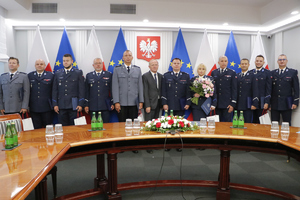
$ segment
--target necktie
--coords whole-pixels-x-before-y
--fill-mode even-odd
[[[14,74],[11,74],[10,77],[10,79],[11,81]]]
[[[98,78],[100,75],[100,73],[97,73]]]
[[[282,69],[281,68],[281,73],[279,74],[283,74],[284,70]]]
[[[66,74],[70,73],[69,72],[69,70],[66,70]]]
[[[130,71],[130,67],[128,65],[127,70],[129,74]]]
[[[39,79],[41,76],[41,74],[38,74]]]
[[[175,73],[175,76],[178,77],[178,73]]]
[[[157,88],[157,78],[156,74],[154,74],[154,78],[156,85]]]

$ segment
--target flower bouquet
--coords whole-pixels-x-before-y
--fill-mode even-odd
[[[201,97],[205,97],[207,98],[211,96],[213,96],[214,90],[214,86],[211,80],[207,78],[197,77],[193,82],[191,87],[190,85],[190,88],[193,92],[198,93]],[[194,97],[190,100],[195,104],[198,105],[199,97]]]
[[[148,121],[148,122],[144,124],[145,126],[143,129],[143,130],[148,131],[155,131],[159,132],[164,133],[168,131],[184,131],[195,130],[199,129],[198,125],[192,125],[192,123],[186,119],[181,116],[170,116],[164,117],[166,116],[161,116],[161,117],[157,119],[153,119],[152,121]]]

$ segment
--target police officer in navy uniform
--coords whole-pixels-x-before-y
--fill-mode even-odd
[[[103,71],[103,61],[99,58],[95,58],[93,62],[93,66],[95,70],[95,71],[91,72],[86,75],[86,85],[85,89],[86,95],[86,101],[85,112],[89,114],[89,111],[91,116],[93,111],[94,112],[96,113],[96,117],[98,117],[98,112],[100,111],[104,123],[108,123],[110,118],[109,110],[110,110],[114,109],[111,98],[112,76],[111,72],[107,71]]]
[[[225,56],[221,56],[219,59],[218,63],[220,66],[220,68],[214,70],[211,74],[215,82],[216,87],[217,101],[217,105],[216,112],[219,116],[220,117],[220,121],[226,122],[230,122],[232,113],[236,105],[237,101],[237,76],[235,71],[231,69],[227,68],[228,62],[228,58]]]
[[[190,88],[189,90],[190,82],[190,78],[189,74],[186,73],[179,70],[182,68],[181,59],[175,57],[172,61],[172,65],[173,71],[166,72],[163,77],[162,82],[162,94],[161,98],[164,111],[165,110],[173,110],[173,114],[176,115],[183,116],[185,111],[185,110],[189,109],[190,104],[191,106]]]
[[[77,116],[77,112],[81,112],[85,102],[84,98],[85,96],[85,90],[84,79],[82,71],[74,68],[72,68],[73,60],[72,56],[69,54],[65,54],[63,57],[63,63],[64,69],[59,70],[55,72],[52,93],[52,99],[54,110],[58,115],[58,120],[63,126],[70,125],[74,125],[74,120]]]
[[[257,85],[258,81],[256,80],[254,75],[253,72],[248,71],[249,65],[250,67],[249,60],[245,58],[241,60],[240,65],[242,72],[240,72],[237,76],[237,81],[238,83],[237,88],[238,92],[237,99],[237,105],[236,107],[238,111],[238,116],[240,111],[243,111],[244,121],[246,123],[251,123],[252,121],[253,110],[257,108],[258,106],[258,94]]]
[[[33,123],[35,129],[44,128],[45,126],[53,123],[53,117],[52,96],[51,98],[52,92],[52,88],[53,80],[54,76],[52,72],[46,72],[45,70],[46,66],[44,60],[38,59],[35,64],[36,71],[30,72],[28,76],[30,84],[30,98],[29,103],[30,113]]]
[[[271,117],[272,121],[279,121],[281,114],[283,122],[288,122],[291,126],[291,118],[292,110],[296,109],[299,103],[299,86],[298,71],[287,67],[287,55],[281,54],[278,58],[277,62],[280,68],[272,71],[272,87],[271,110]]]
[[[257,108],[253,112],[253,123],[259,123],[259,118],[262,114],[264,110],[268,109],[270,105],[271,93],[272,82],[271,81],[271,72],[263,67],[264,63],[264,57],[261,55],[257,55],[255,60],[255,64],[256,68],[250,71],[253,72],[258,83],[257,84],[256,90],[258,91],[258,95],[259,103]]]

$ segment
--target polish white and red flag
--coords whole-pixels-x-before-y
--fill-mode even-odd
[[[258,32],[257,35],[255,43],[253,49],[251,57],[250,62],[249,70],[254,69],[256,68],[255,64],[255,60],[257,55],[261,55],[265,57],[264,58],[265,63],[263,67],[267,69],[269,69],[267,60],[266,55],[263,44],[260,32]]]
[[[52,72],[52,69],[49,60],[44,44],[43,40],[41,35],[39,26],[37,26],[36,33],[33,42],[31,50],[29,56],[26,71],[26,73],[29,73],[36,70],[35,68],[35,64],[36,60],[41,59],[45,61],[46,66],[45,71],[49,71]]]
[[[196,77],[198,75],[197,68],[199,64],[203,63],[206,67],[207,68],[206,72],[210,77],[211,72],[215,69],[217,69],[217,66],[211,49],[208,38],[207,33],[207,31],[205,30],[200,47],[198,55],[194,68],[193,72]]]

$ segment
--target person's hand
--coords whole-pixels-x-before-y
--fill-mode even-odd
[[[184,109],[187,110],[189,109],[189,105],[185,105]]]
[[[139,109],[142,109],[143,107],[143,103],[139,103]]]
[[[292,108],[290,109],[296,109],[297,107],[297,105],[293,104],[292,103]]]
[[[211,110],[215,110],[215,106],[211,106],[210,109]]]
[[[195,92],[194,97],[199,98],[200,96],[197,92],[196,94]]]
[[[115,109],[114,108],[114,105],[111,105],[111,110]]]
[[[151,107],[147,107],[145,110],[146,113],[150,113],[151,111]]]
[[[115,103],[115,110],[119,113],[121,109],[120,103]]]
[[[167,105],[163,105],[163,110],[168,110],[168,105],[166,104]]]
[[[228,109],[228,113],[229,113],[233,112],[234,108],[230,105],[226,108]]]
[[[85,107],[84,110],[88,115],[89,112],[89,107]]]
[[[5,112],[5,111],[3,108],[1,111],[0,111],[3,116]]]
[[[256,107],[252,105],[251,108],[251,110],[256,110],[257,108]]]
[[[25,114],[27,111],[27,109],[23,109],[23,107],[20,111],[20,113]]]
[[[58,115],[59,113],[59,107],[58,106],[54,106],[54,110]]]
[[[82,111],[82,107],[81,106],[77,106],[76,108],[77,112],[81,112]]]
[[[268,109],[268,104],[266,102],[264,105],[264,110]]]

